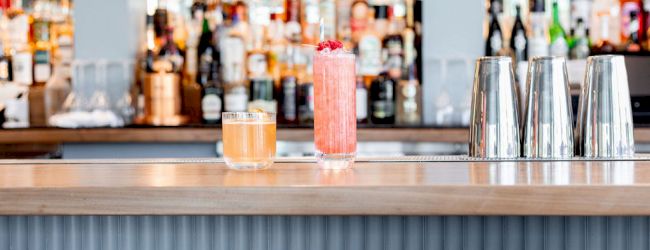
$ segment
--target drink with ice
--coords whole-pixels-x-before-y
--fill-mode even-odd
[[[354,160],[356,149],[356,84],[355,79],[356,75],[355,60],[354,54],[344,51],[340,42],[334,41],[326,41],[320,43],[314,56],[313,71],[315,106],[314,114],[315,144],[318,161],[321,167],[329,169],[343,169],[351,166]]]

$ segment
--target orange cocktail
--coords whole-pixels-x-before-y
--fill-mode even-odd
[[[355,58],[354,54],[344,51],[340,42],[334,41],[321,42],[314,56],[313,69],[314,91],[315,102],[314,113],[315,144],[318,161],[321,167],[329,169],[343,169],[352,165],[356,151],[356,79]]]
[[[222,120],[223,145],[224,159],[229,167],[240,170],[253,170],[266,168],[272,164],[276,151],[276,123],[275,114],[259,112],[255,113],[241,112],[224,112]]]

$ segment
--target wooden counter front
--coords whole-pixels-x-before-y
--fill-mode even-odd
[[[111,163],[99,161],[86,162],[56,161],[0,161],[0,214],[7,215],[25,214],[40,215],[49,214],[94,215],[151,214],[184,215],[188,214],[259,215],[650,215],[650,160],[621,161],[489,162],[448,161],[442,162],[358,162],[353,170],[338,172],[320,171],[314,163],[306,162],[276,163],[272,169],[258,172],[243,172],[228,170],[222,162],[209,160],[173,160],[141,161]]]

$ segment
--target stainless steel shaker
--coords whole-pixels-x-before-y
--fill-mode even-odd
[[[526,109],[523,121],[523,156],[529,158],[571,158],[574,153],[573,121],[567,71],[565,57],[560,57],[541,56],[532,58],[528,68]]]
[[[617,158],[634,156],[633,122],[625,61],[623,56],[615,55],[604,55],[588,57],[585,80],[580,97],[580,104],[578,112],[576,134],[577,132],[578,155],[586,157],[592,157]]]
[[[512,59],[508,57],[482,57],[477,60],[474,79],[470,120],[469,157],[492,158],[514,158],[520,156],[520,147],[518,102],[512,65]]]

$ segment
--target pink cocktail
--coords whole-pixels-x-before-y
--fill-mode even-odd
[[[331,169],[342,169],[350,167],[354,161],[356,149],[356,81],[355,56],[351,53],[344,51],[340,42],[328,41],[320,44],[314,56],[313,69],[314,91],[315,103],[314,112],[315,144],[319,165],[324,168]]]

